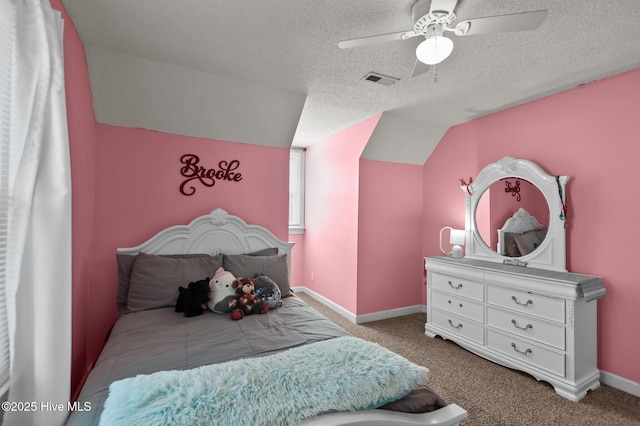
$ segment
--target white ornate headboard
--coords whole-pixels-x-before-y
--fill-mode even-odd
[[[542,229],[542,226],[535,217],[530,215],[525,209],[520,208],[509,218],[505,222],[502,228],[497,230],[498,235],[497,252],[502,255],[506,254],[504,242],[504,234],[508,232],[511,233],[520,234],[532,230]]]
[[[209,254],[214,255],[219,253],[232,254],[239,254],[255,252],[267,248],[278,248],[278,254],[286,254],[290,269],[291,263],[291,250],[295,243],[285,242],[276,237],[270,230],[258,225],[250,225],[240,218],[229,214],[224,210],[219,208],[208,214],[197,218],[187,225],[176,225],[162,230],[145,242],[135,247],[123,248],[118,248],[117,252],[123,254],[136,254],[140,252],[159,255],[164,254]]]

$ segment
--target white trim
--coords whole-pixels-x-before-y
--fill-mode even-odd
[[[600,371],[600,379],[601,383],[612,387],[640,398],[640,384],[627,379],[606,371]]]
[[[381,311],[373,313],[360,315],[356,315],[323,296],[303,286],[296,286],[291,288],[297,293],[304,293],[333,310],[355,324],[360,324],[403,316],[418,313],[426,313],[426,306],[422,305],[418,305]]]
[[[300,293],[304,293],[308,295],[319,302],[333,310],[337,313],[341,315],[350,321],[357,324],[357,319],[356,315],[321,295],[303,286],[294,286],[296,287],[291,287],[294,292]]]
[[[291,233],[304,233],[305,219],[305,165],[306,157],[304,149],[292,148],[290,151],[289,189],[289,227],[299,231]]]
[[[376,321],[398,317],[399,317],[422,312],[422,305],[415,305],[406,307],[391,309],[368,314],[358,315],[356,321],[357,324],[359,324]]]
[[[304,234],[305,230],[305,227],[291,226],[289,228],[289,234],[292,235],[300,234]]]

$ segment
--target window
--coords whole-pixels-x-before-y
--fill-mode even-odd
[[[304,233],[304,202],[305,158],[305,149],[294,148],[290,150],[290,167],[289,190],[289,229],[290,233]]]

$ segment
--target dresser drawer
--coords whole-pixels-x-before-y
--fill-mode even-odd
[[[561,325],[548,323],[537,319],[533,317],[528,317],[514,312],[497,309],[492,307],[487,307],[487,325],[522,337],[526,339],[531,339],[541,343],[549,345],[564,351],[566,345],[565,340],[565,327]]]
[[[439,326],[453,333],[463,336],[480,344],[484,344],[484,329],[482,325],[475,323],[471,320],[454,315],[449,312],[439,310],[436,308],[431,310],[431,318],[428,322]]]
[[[487,289],[487,301],[489,304],[520,312],[561,323],[565,323],[565,301],[562,299],[557,299],[509,289],[497,286],[489,285]]]
[[[558,353],[535,344],[530,341],[519,339],[490,330],[487,330],[487,347],[498,351],[506,355],[511,358],[525,362],[531,365],[545,370],[561,377],[565,377],[565,355],[562,353]]]
[[[469,298],[482,302],[484,299],[484,288],[483,284],[465,279],[435,273],[431,273],[431,282],[429,283],[432,288],[441,290],[450,293]]]
[[[451,294],[434,290],[431,295],[431,306],[480,322],[484,322],[484,308],[482,304],[472,302],[468,299],[461,298]]]

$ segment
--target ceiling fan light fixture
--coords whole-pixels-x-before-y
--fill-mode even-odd
[[[452,52],[453,48],[453,43],[451,39],[440,35],[434,35],[429,37],[418,45],[416,49],[416,56],[419,61],[429,65],[434,65],[439,63],[446,59]]]

